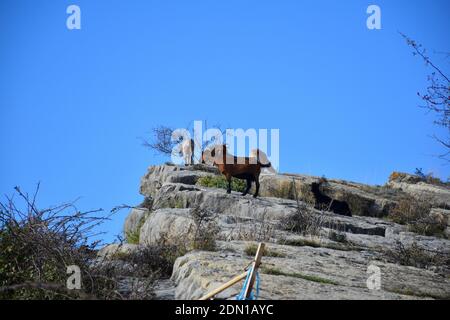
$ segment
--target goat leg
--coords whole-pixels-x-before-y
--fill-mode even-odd
[[[259,190],[260,185],[258,177],[257,179],[256,177],[255,182],[256,187],[255,194],[252,196],[255,198],[258,196]]]
[[[252,180],[248,179],[246,180],[247,184],[246,188],[243,194],[241,195],[243,196],[247,195],[251,187],[251,181]]]

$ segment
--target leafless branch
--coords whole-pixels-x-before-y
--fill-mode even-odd
[[[424,101],[425,105],[421,106],[427,110],[436,114],[437,118],[434,122],[437,125],[443,127],[447,130],[447,137],[443,138],[439,138],[435,135],[431,136],[447,150],[447,151],[438,156],[450,163],[450,158],[447,157],[450,151],[450,82],[449,78],[442,69],[432,62],[422,45],[400,32],[401,36],[405,39],[407,43],[413,50],[413,55],[421,57],[425,63],[426,66],[430,66],[433,70],[429,76],[428,74],[428,85],[424,94],[419,92],[416,94]],[[447,53],[447,59],[449,56]]]

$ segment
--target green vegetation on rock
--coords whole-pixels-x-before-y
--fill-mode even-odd
[[[203,176],[205,177],[200,177],[197,182],[198,185],[206,187],[227,189],[228,184],[224,176]],[[240,192],[244,192],[246,188],[246,181],[235,178],[232,178],[231,184],[231,188],[233,191]]]

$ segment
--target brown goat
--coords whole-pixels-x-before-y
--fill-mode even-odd
[[[227,193],[231,193],[231,179],[234,177],[242,180],[246,180],[247,184],[245,191],[242,195],[245,196],[249,191],[254,180],[256,188],[254,196],[255,199],[258,195],[260,186],[259,179],[261,168],[267,167],[271,167],[271,163],[265,164],[260,163],[258,157],[256,159],[251,157],[239,157],[228,154],[227,151],[226,145],[221,146],[216,146],[211,152],[211,156],[214,160],[213,165],[217,166],[219,170],[226,178],[228,184],[227,189]],[[205,152],[202,152],[202,163],[206,162],[206,157]],[[218,150],[216,155],[216,149]]]

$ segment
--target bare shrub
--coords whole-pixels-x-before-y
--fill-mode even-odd
[[[281,198],[294,200],[295,198],[293,189],[292,184],[285,181],[281,181],[278,185],[274,186],[270,184],[266,186],[268,194],[271,196],[278,198]]]
[[[196,207],[192,209],[191,214],[194,221],[195,229],[194,237],[192,243],[192,247],[199,250],[214,251],[216,248],[216,239],[219,232],[219,228],[217,224],[215,214],[208,210],[202,209],[200,207]]]
[[[172,134],[174,131],[173,129],[165,126],[159,126],[152,129],[153,137],[151,140],[142,139],[142,143],[144,147],[148,147],[156,152],[161,154],[170,156],[176,143],[175,141],[172,141]]]
[[[171,236],[169,237],[167,233],[163,232],[160,236],[160,238],[156,245],[158,247],[162,249],[162,258],[167,262],[168,266],[171,266],[170,269],[162,269],[165,270],[169,270],[166,274],[171,274],[173,264],[177,258],[182,256],[186,254],[191,248],[191,239],[185,234],[181,234],[177,236],[179,237],[174,238]]]
[[[438,252],[433,252],[425,249],[419,246],[415,242],[409,245],[406,245],[399,241],[397,241],[395,247],[384,251],[384,255],[385,259],[389,262],[407,266],[411,266],[419,268],[429,269],[431,267],[437,267],[438,269],[449,268],[450,262],[450,255]]]
[[[272,223],[268,222],[264,219],[255,221],[257,223],[252,223],[249,228],[240,232],[241,236],[240,240],[253,241],[259,241],[257,242],[265,241],[269,241],[273,238],[275,227]]]
[[[304,235],[319,235],[321,230],[324,223],[323,217],[317,214],[310,208],[306,204],[299,201],[298,194],[296,188],[294,178],[292,182],[296,204],[296,212],[285,217],[281,219],[280,224],[282,228],[289,231],[298,233]]]
[[[161,242],[155,245],[151,245],[143,246],[130,254],[125,255],[122,260],[129,263],[133,266],[136,266],[133,271],[133,275],[139,277],[151,277],[157,275],[158,278],[167,278],[171,276],[173,267],[174,260],[179,256],[173,253],[180,252],[178,248],[173,245],[169,245]]]
[[[134,292],[132,287],[125,296],[121,292],[122,278],[127,275],[122,265],[117,263],[106,263],[97,259],[96,254],[99,242],[91,239],[101,233],[95,231],[110,215],[100,215],[101,209],[87,212],[80,212],[73,203],[67,203],[45,209],[39,209],[35,202],[39,189],[39,184],[34,194],[30,196],[16,187],[14,195],[0,202],[0,299],[126,299],[140,296],[151,297],[151,291],[150,286],[154,279],[151,275],[142,283],[147,282],[147,290],[142,290],[142,285],[139,292]],[[81,272],[81,290],[69,290],[66,285],[67,277],[67,266],[75,265],[79,267]]]
[[[141,246],[136,250],[129,252],[121,252],[118,248],[117,252],[112,254],[106,259],[97,264],[103,271],[103,275],[109,271],[110,278],[116,279],[117,283],[114,290],[120,294],[121,299],[146,300],[155,298],[154,291],[154,287],[157,280],[170,278],[175,260],[186,253],[184,246],[165,243],[163,238],[160,242],[152,245]]]
[[[90,275],[92,275],[91,282],[83,281],[82,290],[97,293],[91,297],[92,299],[113,300],[125,300],[148,299],[154,298],[154,283],[160,276],[158,270],[144,269],[147,265],[143,261],[139,261],[143,265],[129,263],[121,261],[109,260],[94,260],[88,267]]]
[[[396,223],[407,225],[409,231],[428,236],[443,236],[447,226],[447,221],[439,218],[439,216],[431,214],[431,205],[427,200],[423,198],[419,200],[412,197],[403,197],[397,204],[389,214],[389,218]]]

